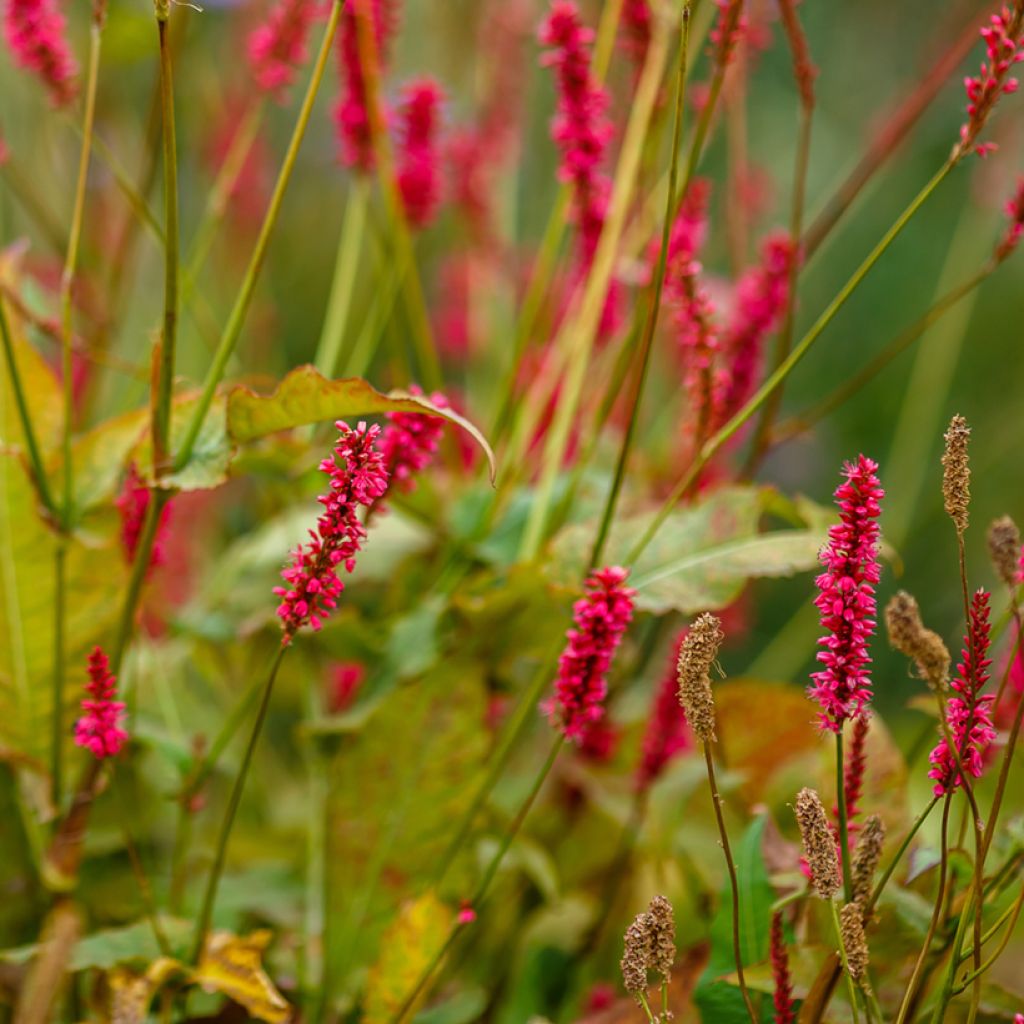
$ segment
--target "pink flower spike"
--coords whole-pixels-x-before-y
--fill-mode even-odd
[[[715,24],[710,31],[709,38],[714,45],[713,58],[717,66],[726,66],[731,62],[736,47],[747,30],[748,23],[743,11],[743,0],[716,0],[719,13]]]
[[[679,652],[688,631],[684,629],[679,634],[673,646],[672,654],[658,688],[642,742],[642,752],[635,779],[635,786],[638,791],[645,791],[660,777],[671,760],[675,757],[693,748],[693,740],[686,721],[686,716],[678,697],[678,670]]]
[[[462,900],[457,916],[457,922],[461,925],[467,925],[475,922],[477,918],[477,914],[468,900]]]
[[[982,157],[996,148],[992,142],[978,143],[977,139],[1000,97],[1015,92],[1019,81],[1010,74],[1014,65],[1024,60],[1024,1],[1016,0],[1012,13],[1006,6],[990,17],[990,23],[979,31],[986,46],[986,59],[982,61],[978,75],[965,77],[964,82],[967,99],[967,120],[960,128],[960,140],[954,150],[954,159],[959,159],[973,151]]]
[[[17,64],[35,74],[47,88],[55,106],[64,106],[76,96],[75,78],[78,68],[70,52],[65,36],[66,22],[55,0],[6,0],[4,12],[4,26],[6,39]]]
[[[121,491],[115,501],[121,520],[121,539],[126,558],[130,565],[134,561],[151,495],[139,474],[136,465],[131,463]],[[150,562],[147,572],[166,562],[165,548],[172,505],[168,502],[161,512],[153,545]]]
[[[88,657],[89,682],[85,685],[89,696],[80,703],[85,714],[75,723],[74,738],[77,745],[89,750],[98,759],[117,756],[128,737],[120,727],[125,707],[124,703],[116,701],[116,679],[109,671],[109,659],[97,645]]]
[[[622,45],[637,66],[641,69],[646,58],[651,36],[651,12],[648,0],[625,0],[621,13]]]
[[[307,59],[307,40],[310,27],[317,14],[316,0],[280,0],[270,12],[265,22],[252,31],[247,41],[247,54],[258,87],[279,101],[283,101],[298,69]]]
[[[381,428],[360,423],[354,430],[342,421],[337,421],[339,436],[331,457],[323,460],[318,468],[330,478],[329,492],[317,500],[325,507],[317,522],[317,530],[309,530],[310,540],[296,548],[290,565],[281,574],[286,586],[277,586],[273,592],[282,599],[277,611],[284,628],[283,643],[287,645],[302,626],[308,625],[315,631],[320,629],[324,620],[336,606],[344,585],[337,574],[339,566],[351,574],[367,531],[358,518],[358,507],[370,507],[387,492],[388,473],[382,456],[375,447]]]
[[[1024,175],[1018,178],[1016,190],[1014,194],[1004,207],[1006,213],[1010,220],[1005,233],[995,251],[995,259],[1000,262],[1009,257],[1017,247],[1024,233]]]
[[[438,448],[444,427],[444,419],[426,414],[399,412],[387,413],[388,424],[381,436],[379,446],[385,469],[390,480],[397,482],[406,492],[415,489],[414,474],[425,468],[431,461]],[[444,395],[436,392],[430,396],[430,401],[439,408],[446,408],[450,405]],[[416,385],[412,385],[408,391],[414,395],[422,395],[422,390]]]
[[[786,948],[783,930],[782,912],[776,912],[772,915],[770,934],[770,955],[774,984],[773,1006],[775,1011],[774,1020],[775,1024],[792,1024],[795,1019],[788,952]]]
[[[857,461],[844,466],[845,480],[834,493],[840,514],[840,523],[830,528],[828,541],[820,557],[826,571],[817,577],[816,584],[820,592],[815,601],[821,616],[821,625],[828,633],[818,641],[821,648],[816,658],[824,667],[811,675],[814,683],[809,692],[821,707],[820,724],[823,729],[839,733],[844,721],[861,715],[871,699],[870,659],[868,645],[875,628],[875,587],[880,577],[878,557],[880,502],[884,495],[877,476],[877,463],[860,454]]]
[[[624,585],[629,571],[618,566],[593,571],[585,583],[585,595],[574,604],[575,629],[567,631],[567,644],[560,658],[554,696],[541,705],[552,724],[567,738],[580,745],[590,724],[600,720],[604,712],[603,701],[607,692],[607,676],[613,657],[632,617],[634,590]]]
[[[401,135],[398,157],[398,186],[408,221],[414,228],[422,228],[433,218],[440,198],[441,162],[437,142],[439,115],[444,93],[433,79],[425,78],[405,86],[401,111]]]
[[[978,590],[973,597],[970,609],[970,630],[964,641],[962,660],[957,666],[957,673],[950,685],[957,695],[947,699],[946,712],[947,723],[963,768],[974,778],[979,778],[984,770],[984,754],[996,736],[992,720],[992,706],[995,695],[981,693],[988,679],[990,635],[989,608],[990,595],[985,590]],[[927,775],[935,781],[934,791],[937,796],[947,793],[963,784],[954,756],[943,737],[929,756],[932,767]]]

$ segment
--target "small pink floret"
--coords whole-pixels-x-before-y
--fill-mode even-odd
[[[6,38],[16,63],[38,76],[48,90],[55,105],[62,106],[71,101],[76,94],[75,78],[78,69],[67,44],[65,19],[55,0],[6,0],[4,11],[4,26]]]
[[[120,727],[125,707],[124,703],[116,701],[116,679],[109,671],[109,659],[97,645],[88,657],[89,682],[85,685],[89,696],[80,703],[85,714],[76,722],[74,732],[75,743],[88,750],[98,759],[117,756],[128,737]]]
[[[247,54],[258,87],[280,101],[284,99],[288,88],[293,82],[296,70],[305,62],[307,55],[307,39],[311,25],[317,14],[317,6],[314,0],[280,0],[270,12],[265,22],[252,31],[247,41]]]

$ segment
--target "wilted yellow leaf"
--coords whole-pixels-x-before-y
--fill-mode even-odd
[[[227,932],[216,932],[210,936],[199,965],[192,980],[206,990],[222,993],[246,1009],[252,1017],[270,1024],[286,1024],[291,1015],[290,1008],[262,968],[262,954],[271,940],[271,932],[261,929],[245,937],[239,937]]]

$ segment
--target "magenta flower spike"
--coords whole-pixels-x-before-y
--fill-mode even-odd
[[[121,520],[121,540],[126,559],[130,565],[134,561],[151,496],[139,474],[136,466],[133,462],[129,467],[122,489],[115,501]],[[166,562],[165,546],[173,502],[168,502],[161,511],[147,571]]]
[[[46,87],[54,104],[61,107],[70,102],[76,94],[75,78],[78,70],[67,43],[65,19],[55,0],[6,0],[4,8],[4,30],[7,41],[16,63],[37,76]]]
[[[589,726],[601,719],[604,712],[603,702],[607,692],[607,675],[614,655],[632,617],[634,590],[624,585],[629,571],[619,566],[592,571],[585,584],[585,595],[574,604],[575,628],[567,632],[567,644],[560,658],[554,696],[541,706],[552,723],[566,738],[581,744]]]
[[[405,491],[412,491],[415,486],[413,475],[426,467],[432,460],[438,448],[444,428],[444,420],[439,417],[415,413],[393,412],[387,414],[388,424],[382,433],[379,444],[384,466],[390,480],[398,483]],[[449,408],[449,403],[444,395],[436,392],[430,396],[431,403],[440,408]],[[414,385],[409,389],[411,394],[423,394],[418,386]]]
[[[120,728],[125,707],[124,703],[116,701],[116,678],[109,672],[109,659],[97,645],[88,657],[88,668],[89,682],[85,685],[89,696],[80,703],[85,714],[75,723],[74,738],[77,745],[89,750],[98,759],[116,756],[128,738],[127,733]]]
[[[317,521],[317,530],[310,530],[310,540],[295,550],[291,565],[281,573],[286,585],[276,587],[273,592],[282,599],[277,611],[284,628],[283,643],[287,645],[299,629],[308,624],[314,631],[320,629],[324,620],[336,606],[344,585],[338,575],[339,567],[351,574],[367,532],[358,515],[359,507],[369,508],[386,493],[388,482],[388,473],[382,456],[375,447],[381,428],[360,423],[354,430],[342,421],[337,421],[339,436],[331,457],[324,459],[319,467],[330,479],[329,491],[318,499],[325,509]]]
[[[693,748],[693,739],[687,724],[685,712],[678,698],[678,666],[680,649],[688,631],[684,629],[678,636],[672,650],[672,655],[660,682],[642,741],[641,756],[635,779],[635,786],[638,791],[645,791],[660,777],[671,760],[675,757]]]
[[[830,528],[828,541],[820,556],[825,571],[815,580],[820,593],[815,600],[826,635],[819,640],[820,650],[817,659],[824,667],[811,675],[814,683],[809,692],[821,707],[820,724],[826,730],[839,733],[845,720],[860,716],[872,697],[868,644],[874,631],[876,606],[875,588],[880,576],[878,556],[880,502],[884,495],[877,476],[877,463],[860,454],[856,462],[845,464],[845,480],[834,493],[840,514],[840,523]]]
[[[397,184],[408,221],[415,228],[424,228],[435,215],[441,192],[441,158],[437,141],[443,92],[433,79],[424,78],[407,85],[403,91],[403,101],[400,113],[401,123],[401,134],[399,142]]]
[[[957,695],[948,698],[946,711],[947,723],[963,768],[974,778],[980,778],[984,768],[984,755],[996,735],[992,720],[992,706],[995,695],[981,693],[988,679],[990,635],[989,606],[990,594],[979,589],[973,596],[970,609],[970,630],[964,641],[962,660],[950,685]],[[939,796],[952,791],[963,783],[950,748],[943,737],[929,756],[932,767],[927,775],[935,781],[934,793]]]
[[[1010,221],[1002,238],[995,251],[996,260],[1001,262],[1010,256],[1019,244],[1024,232],[1024,176],[1020,176],[1018,180],[1015,192],[1005,205],[1004,209]]]
[[[296,71],[307,59],[307,41],[310,28],[317,14],[316,0],[280,0],[269,13],[267,20],[252,31],[247,41],[247,54],[258,88],[280,101],[285,100],[287,90],[293,82]]]

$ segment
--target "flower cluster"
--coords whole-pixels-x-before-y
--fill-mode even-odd
[[[554,696],[542,705],[542,710],[567,739],[580,743],[589,725],[599,720],[604,713],[603,702],[607,692],[607,675],[614,654],[632,617],[634,591],[625,585],[629,570],[618,567],[607,567],[591,573],[585,584],[585,595],[574,604],[575,628],[567,632],[567,645],[560,658]]]
[[[659,685],[642,743],[641,757],[636,771],[635,786],[638,791],[645,791],[658,779],[671,759],[692,748],[692,737],[687,726],[686,714],[678,699],[678,659],[688,631],[682,630],[674,644],[672,658]]]
[[[291,565],[281,573],[286,584],[273,590],[282,599],[277,611],[284,628],[283,643],[288,644],[298,629],[307,624],[318,631],[324,617],[335,608],[344,585],[337,575],[339,565],[350,573],[367,534],[358,517],[358,508],[371,506],[386,493],[389,479],[383,456],[375,447],[381,428],[360,423],[354,430],[342,421],[337,421],[339,436],[331,457],[324,459],[318,468],[330,478],[330,491],[318,499],[324,507],[309,541],[295,550]]]
[[[305,62],[307,55],[307,40],[310,27],[316,15],[317,6],[314,0],[280,0],[270,12],[267,20],[252,31],[247,41],[247,54],[258,87],[279,100],[283,99],[287,89],[293,82],[295,71]]]
[[[723,340],[723,349],[729,364],[728,385],[725,392],[723,416],[727,418],[737,412],[752,394],[760,367],[764,340],[776,326],[786,308],[789,292],[789,279],[794,253],[791,238],[784,231],[767,235],[762,245],[761,263],[743,275],[737,284],[732,315]]]
[[[960,128],[960,139],[954,155],[958,158],[972,151],[984,156],[997,147],[991,142],[977,143],[977,139],[1000,96],[1016,92],[1019,81],[1010,74],[1014,64],[1024,60],[1024,1],[1016,0],[1012,13],[1007,7],[991,16],[989,23],[979,31],[986,44],[986,59],[981,63],[979,75],[967,76],[964,81],[968,102],[966,110],[968,119]]]
[[[979,778],[983,770],[985,752],[995,737],[991,711],[994,695],[981,693],[988,679],[988,669],[992,662],[988,656],[990,640],[989,604],[990,594],[980,589],[973,597],[970,608],[970,630],[965,639],[961,662],[950,685],[957,695],[949,698],[946,710],[946,720],[962,766],[972,777]],[[937,796],[952,791],[962,783],[954,755],[943,737],[929,756],[932,767],[927,775],[935,781],[934,791]]]
[[[59,106],[69,103],[76,94],[75,78],[78,70],[65,38],[65,20],[55,0],[6,0],[4,15],[5,36],[17,64],[36,74],[47,88],[54,103]]]
[[[335,110],[335,121],[339,136],[341,157],[345,164],[366,172],[374,167],[373,133],[367,87],[367,75],[380,69],[385,63],[387,45],[394,29],[395,17],[388,0],[344,0],[338,37],[338,51],[339,71],[342,82],[342,93]],[[370,73],[364,67],[361,53],[359,19],[371,18],[377,68]]]
[[[428,223],[436,211],[440,195],[441,164],[437,143],[439,111],[443,96],[441,89],[433,79],[425,78],[408,84],[404,89],[401,116],[402,121],[397,182],[407,219],[413,227],[422,228]]]
[[[131,463],[120,493],[115,501],[121,520],[121,542],[127,561],[133,564],[151,497],[151,493],[139,475],[136,465]],[[149,570],[166,562],[165,545],[172,505],[168,502],[161,511],[150,559]]]
[[[822,648],[816,659],[825,667],[811,675],[814,682],[810,692],[821,708],[820,722],[823,729],[839,733],[845,720],[861,715],[871,697],[868,643],[875,627],[875,588],[880,576],[878,554],[880,502],[884,494],[876,474],[878,464],[860,454],[857,461],[844,466],[845,480],[834,493],[840,513],[840,523],[830,528],[828,542],[820,557],[826,571],[817,577],[816,584],[820,592],[814,601],[820,612],[822,626],[828,633],[818,641]]]
[[[89,696],[80,703],[85,714],[75,723],[74,739],[76,744],[91,751],[97,759],[117,756],[128,736],[120,727],[125,707],[124,703],[116,701],[116,678],[109,672],[109,659],[97,645],[88,657],[88,668],[89,682],[85,685]]]
[[[743,0],[716,0],[718,11],[718,17],[710,32],[709,37],[714,46],[713,55],[715,62],[720,66],[725,66],[731,61],[736,47],[747,29],[747,20],[743,12]]]
[[[783,920],[781,912],[776,911],[772,916],[770,935],[770,957],[774,984],[773,1003],[775,1014],[774,1018],[775,1024],[793,1024],[795,1017],[788,953],[783,932]]]
[[[647,54],[651,36],[651,12],[648,0],[625,0],[621,13],[622,33],[622,46],[638,66],[642,66]]]
[[[439,417],[418,413],[392,412],[387,415],[388,423],[380,438],[379,447],[388,478],[407,490],[412,490],[415,485],[412,476],[429,464],[437,450],[444,427],[444,420]],[[446,408],[450,405],[444,395],[436,392],[430,396],[430,400],[437,408]],[[412,394],[419,395],[423,392],[415,385],[409,389]]]
[[[1010,256],[1017,247],[1024,233],[1024,175],[1018,179],[1016,190],[1013,195],[1007,202],[1004,208],[1010,222],[1003,237],[995,250],[995,258],[999,263]]]

